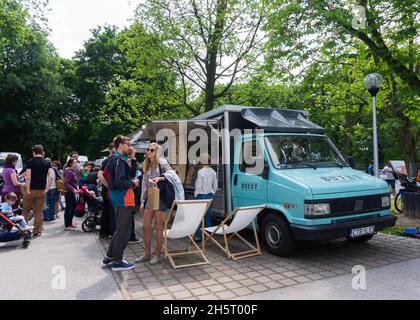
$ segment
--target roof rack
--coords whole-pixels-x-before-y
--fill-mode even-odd
[[[227,111],[230,115],[230,127],[242,129],[259,128],[267,131],[293,133],[310,133],[323,134],[325,133],[325,129],[309,120],[309,113],[304,110],[296,110],[273,108],[262,108],[231,105],[225,105],[196,117],[192,120],[205,120],[214,119],[223,116]]]

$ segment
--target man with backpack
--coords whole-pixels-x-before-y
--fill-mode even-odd
[[[134,179],[137,171],[136,150],[130,146],[130,138],[122,136],[117,136],[114,140],[114,144],[116,151],[114,155],[109,160],[105,170],[109,173],[109,179],[108,183],[111,203],[114,208],[116,220],[116,230],[111,240],[106,256],[103,260],[103,266],[112,266],[112,271],[123,271],[133,269],[134,265],[123,260],[123,253],[129,242],[131,234],[133,221],[132,217],[135,206],[135,201],[134,188],[139,187],[139,179]]]

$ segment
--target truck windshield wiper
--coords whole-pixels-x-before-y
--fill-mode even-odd
[[[334,161],[326,161],[328,162],[335,165],[341,167],[339,168],[344,168],[344,166],[338,162]]]
[[[299,162],[302,164],[310,167],[315,169],[316,171],[317,167],[317,166],[314,165],[306,162]]]

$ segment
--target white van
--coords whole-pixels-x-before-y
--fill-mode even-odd
[[[89,161],[87,156],[79,155],[78,158],[78,160],[80,164],[80,166],[82,166]],[[70,158],[69,157],[68,155],[66,162],[67,163]]]

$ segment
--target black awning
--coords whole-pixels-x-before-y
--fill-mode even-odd
[[[325,129],[318,125],[312,122],[308,118],[308,114],[306,111],[298,110],[274,109],[264,108],[251,108],[247,109],[243,109],[241,112],[243,118],[257,126],[259,128],[269,131],[303,133],[310,133],[323,134],[325,133]]]

